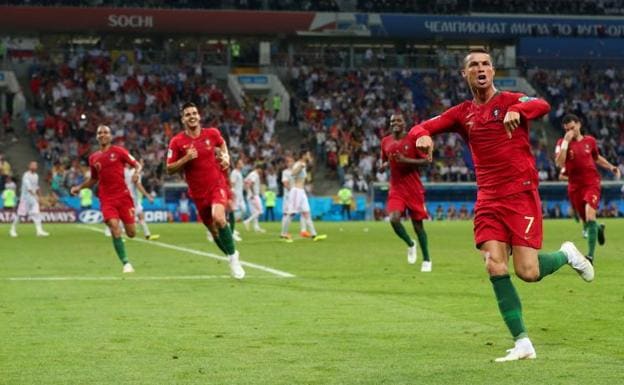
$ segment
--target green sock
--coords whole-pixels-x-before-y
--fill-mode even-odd
[[[235,215],[233,211],[230,211],[228,214],[228,222],[230,226],[232,233],[233,231],[234,233],[236,220],[235,219]]]
[[[544,252],[538,254],[539,272],[539,276],[538,280],[540,280],[544,277],[553,273],[566,264],[567,264],[567,256],[561,251],[557,251],[549,253],[542,253]]]
[[[414,246],[414,243],[408,234],[401,222],[397,222],[391,222],[391,225],[394,230],[395,233],[410,247]]]
[[[232,236],[232,232],[229,226],[224,227],[219,229],[219,238],[221,241],[224,248],[224,252],[228,255],[233,255],[236,251],[234,243]]]
[[[492,276],[490,277],[498,304],[500,312],[508,328],[515,340],[528,336],[523,322],[522,313],[522,308],[520,299],[510,279],[510,275],[503,275],[501,276]]]
[[[587,231],[588,226],[588,222],[583,221],[583,231]]]
[[[224,248],[223,243],[219,237],[215,237],[213,236],[214,243],[218,246],[219,249],[226,254],[227,254],[225,247]]]
[[[419,244],[422,252],[424,261],[430,261],[430,257],[428,249],[428,240],[427,233],[423,230],[419,232],[416,232],[418,239]]]
[[[588,256],[593,257],[594,257],[594,252],[595,250],[598,231],[598,227],[596,221],[592,220],[587,222],[588,238]]]
[[[122,237],[118,238],[112,237],[114,248],[118,257],[120,261],[124,264],[128,263],[128,260],[126,252]]]

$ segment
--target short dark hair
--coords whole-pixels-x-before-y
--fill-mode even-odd
[[[483,53],[491,56],[491,55],[488,49],[484,47],[478,47],[476,48],[471,48],[464,58],[463,63],[464,67],[466,65],[468,56],[475,53]]]
[[[580,118],[576,115],[571,113],[567,113],[562,119],[562,125],[565,125],[571,122],[575,122],[580,123],[582,122]]]
[[[199,110],[199,109],[195,103],[191,102],[186,102],[180,107],[179,112],[181,117],[182,115],[184,110],[188,108],[194,107]]]

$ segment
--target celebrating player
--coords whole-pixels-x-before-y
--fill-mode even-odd
[[[212,234],[215,242],[220,249],[228,256],[231,274],[236,279],[244,279],[245,273],[239,260],[239,254],[235,247],[230,227],[226,219],[227,190],[228,186],[223,171],[229,167],[229,154],[226,144],[217,128],[202,128],[199,111],[195,104],[188,102],[183,105],[180,111],[184,131],[174,136],[170,141],[167,156],[167,174],[174,174],[184,170],[184,176],[189,188],[189,195],[194,201],[200,216],[204,224]]]
[[[431,163],[431,158],[416,149],[414,142],[407,137],[405,129],[406,125],[402,114],[393,114],[390,119],[392,134],[385,136],[381,142],[381,160],[383,169],[389,163],[391,171],[390,176],[390,186],[387,203],[387,209],[390,214],[390,222],[395,233],[408,245],[407,258],[408,263],[415,264],[417,257],[416,242],[410,238],[401,222],[402,215],[408,210],[414,230],[418,238],[418,242],[423,253],[423,262],[421,266],[421,272],[430,272],[432,268],[428,247],[427,235],[424,229],[423,222],[428,216],[424,200],[425,191],[420,178],[419,167]]]
[[[618,167],[613,165],[600,155],[595,138],[589,135],[582,135],[581,130],[582,126],[580,118],[573,114],[567,114],[562,120],[565,136],[557,141],[555,152],[557,166],[565,170],[568,180],[568,195],[571,205],[582,221],[587,231],[588,245],[587,257],[593,264],[596,241],[601,245],[605,244],[604,225],[598,226],[596,222],[596,212],[599,206],[601,193],[600,178],[596,165],[608,170],[614,174],[616,178],[620,179],[620,171]]]
[[[71,195],[77,195],[82,188],[90,188],[99,183],[98,194],[104,219],[111,232],[114,248],[118,257],[123,265],[123,273],[131,273],[135,271],[128,259],[122,237],[121,220],[124,224],[125,232],[128,237],[132,238],[136,235],[135,222],[135,211],[133,199],[124,179],[124,168],[126,164],[135,169],[130,179],[134,182],[138,181],[142,166],[122,147],[111,144],[112,138],[110,127],[101,124],[97,129],[97,140],[101,148],[89,156],[90,177],[80,185],[72,186]]]
[[[470,146],[476,171],[478,191],[475,208],[474,233],[476,247],[482,251],[501,314],[515,341],[515,345],[506,356],[497,358],[496,362],[535,358],[536,354],[524,325],[520,299],[510,279],[508,267],[510,253],[512,253],[515,272],[524,281],[535,282],[554,272],[567,263],[578,272],[585,281],[592,281],[594,277],[593,266],[576,248],[571,242],[564,242],[559,251],[548,253],[538,252],[542,245],[542,221],[541,202],[537,191],[538,177],[528,138],[528,121],[542,116],[550,110],[548,103],[541,99],[533,98],[517,93],[499,91],[494,87],[493,80],[495,72],[490,55],[486,50],[478,49],[470,52],[464,59],[462,74],[473,94],[473,99],[454,106],[438,116],[413,127],[408,135],[415,141],[418,148],[431,154],[433,149],[433,142],[430,135],[451,131],[459,132]]]
[[[11,237],[17,237],[18,235],[16,229],[20,216],[30,216],[36,228],[36,235],[39,237],[46,237],[50,234],[43,230],[39,201],[41,197],[38,180],[39,178],[37,173],[38,165],[37,161],[30,161],[28,170],[23,174],[21,188],[21,194],[17,211],[11,226],[9,233]]]

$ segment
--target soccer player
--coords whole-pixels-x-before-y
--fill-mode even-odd
[[[242,170],[244,163],[242,159],[238,159],[235,166],[230,173],[225,177],[229,180],[230,192],[229,190],[228,219],[233,235],[234,240],[238,242],[243,241],[239,233],[235,228],[235,224],[237,219],[237,212],[238,214],[238,219],[242,218],[247,210],[243,193],[244,193],[244,181],[242,173]]]
[[[160,238],[160,235],[151,233],[145,219],[142,203],[142,196],[146,197],[150,203],[154,203],[154,198],[146,190],[142,184],[141,180],[143,174],[139,174],[135,182],[133,179],[135,172],[128,163],[127,166],[124,170],[124,176],[126,185],[132,197],[135,209],[135,214],[142,229],[146,240],[156,240]],[[142,159],[138,160],[143,170],[144,163]]]
[[[381,155],[382,169],[390,165],[390,185],[387,202],[387,209],[390,214],[390,222],[394,232],[407,244],[407,260],[409,264],[415,264],[417,259],[417,252],[416,243],[408,234],[401,222],[401,218],[404,213],[408,212],[421,249],[423,254],[423,261],[421,265],[421,272],[431,272],[432,264],[429,253],[427,235],[422,221],[428,217],[424,199],[425,191],[420,178],[419,167],[430,164],[431,158],[416,149],[414,141],[409,139],[406,134],[406,123],[403,115],[397,113],[390,116],[391,134],[384,137],[381,142]]]
[[[291,236],[288,232],[288,227],[290,222],[289,205],[288,206],[289,198],[289,193],[293,182],[292,177],[292,173],[291,169],[294,163],[293,155],[287,154],[285,157],[286,168],[282,172],[281,180],[283,188],[282,207],[282,223],[281,227],[280,238],[289,243],[293,242]]]
[[[125,148],[111,144],[112,137],[110,128],[104,124],[97,127],[96,136],[100,149],[89,156],[90,177],[79,185],[73,186],[70,191],[72,195],[76,195],[84,188],[90,188],[98,183],[98,195],[104,220],[110,230],[115,251],[123,266],[123,273],[133,273],[134,269],[128,259],[122,237],[121,221],[128,237],[132,238],[136,235],[135,220],[135,209],[131,194],[124,180],[124,168],[126,164],[134,169],[132,180],[136,182],[141,171],[142,167],[129,153]]]
[[[254,231],[263,233],[266,231],[260,227],[258,222],[259,218],[264,212],[260,196],[260,192],[261,178],[263,174],[264,167],[261,163],[256,163],[253,170],[244,178],[244,183],[247,189],[247,196],[251,215],[246,219],[243,222],[247,230],[249,230],[250,224],[253,224]]]
[[[21,193],[17,211],[11,226],[9,233],[11,237],[16,237],[18,236],[16,228],[21,216],[30,216],[36,228],[36,235],[39,237],[45,237],[49,236],[49,233],[43,230],[39,201],[41,198],[39,186],[39,178],[37,173],[38,165],[37,161],[31,161],[29,164],[28,170],[23,174],[21,188]]]
[[[230,174],[230,182],[232,190],[234,194],[234,200],[235,212],[240,220],[246,213],[247,209],[244,196],[244,179],[242,174],[242,170],[244,165],[243,159],[238,159],[233,169]]]
[[[528,138],[528,121],[545,115],[551,108],[546,101],[518,93],[498,91],[494,86],[493,80],[495,72],[490,54],[485,50],[477,49],[470,52],[465,58],[461,72],[472,92],[473,98],[450,108],[438,116],[413,127],[407,135],[415,141],[418,148],[431,154],[433,150],[431,135],[451,131],[460,133],[470,146],[476,172],[478,190],[475,208],[474,233],[476,247],[483,253],[486,266],[502,316],[515,341],[515,345],[506,355],[495,360],[499,362],[536,358],[536,353],[524,325],[520,299],[511,281],[508,268],[509,256],[513,255],[514,268],[517,276],[526,282],[536,282],[553,273],[567,263],[587,282],[594,279],[594,268],[571,242],[564,242],[560,250],[548,253],[538,252],[542,245],[542,215],[540,198],[537,191],[538,177]]]
[[[188,187],[189,195],[194,201],[202,221],[211,233],[217,246],[228,256],[231,275],[236,279],[244,279],[245,273],[239,260],[239,254],[236,249],[231,230],[226,218],[227,191],[228,187],[222,170],[229,168],[229,155],[227,146],[219,131],[215,128],[201,128],[201,116],[195,103],[187,102],[180,109],[181,120],[184,130],[173,137],[170,142],[167,154],[167,174],[173,174],[183,171]]]
[[[600,176],[597,169],[597,165],[612,172],[619,179],[621,175],[618,167],[613,165],[600,155],[595,138],[589,135],[582,135],[581,130],[582,126],[580,118],[573,114],[566,114],[562,120],[562,124],[565,131],[565,136],[558,140],[555,150],[555,160],[558,167],[564,168],[568,178],[568,195],[571,205],[582,221],[587,232],[588,244],[587,257],[593,264],[596,241],[601,245],[605,244],[604,223],[598,226],[596,222],[596,213],[599,207],[601,191]]]
[[[304,150],[300,152],[298,161],[294,162],[291,171],[291,175],[293,184],[288,194],[288,209],[286,221],[282,226],[282,234],[288,234],[288,228],[294,214],[300,214],[304,221],[313,241],[319,241],[327,238],[326,234],[317,234],[312,219],[308,199],[304,188],[307,172],[306,170],[307,164],[311,159],[310,151]]]

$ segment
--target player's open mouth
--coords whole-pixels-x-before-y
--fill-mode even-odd
[[[484,74],[482,74],[477,76],[477,81],[479,85],[483,85],[486,84],[487,80],[487,76]]]

